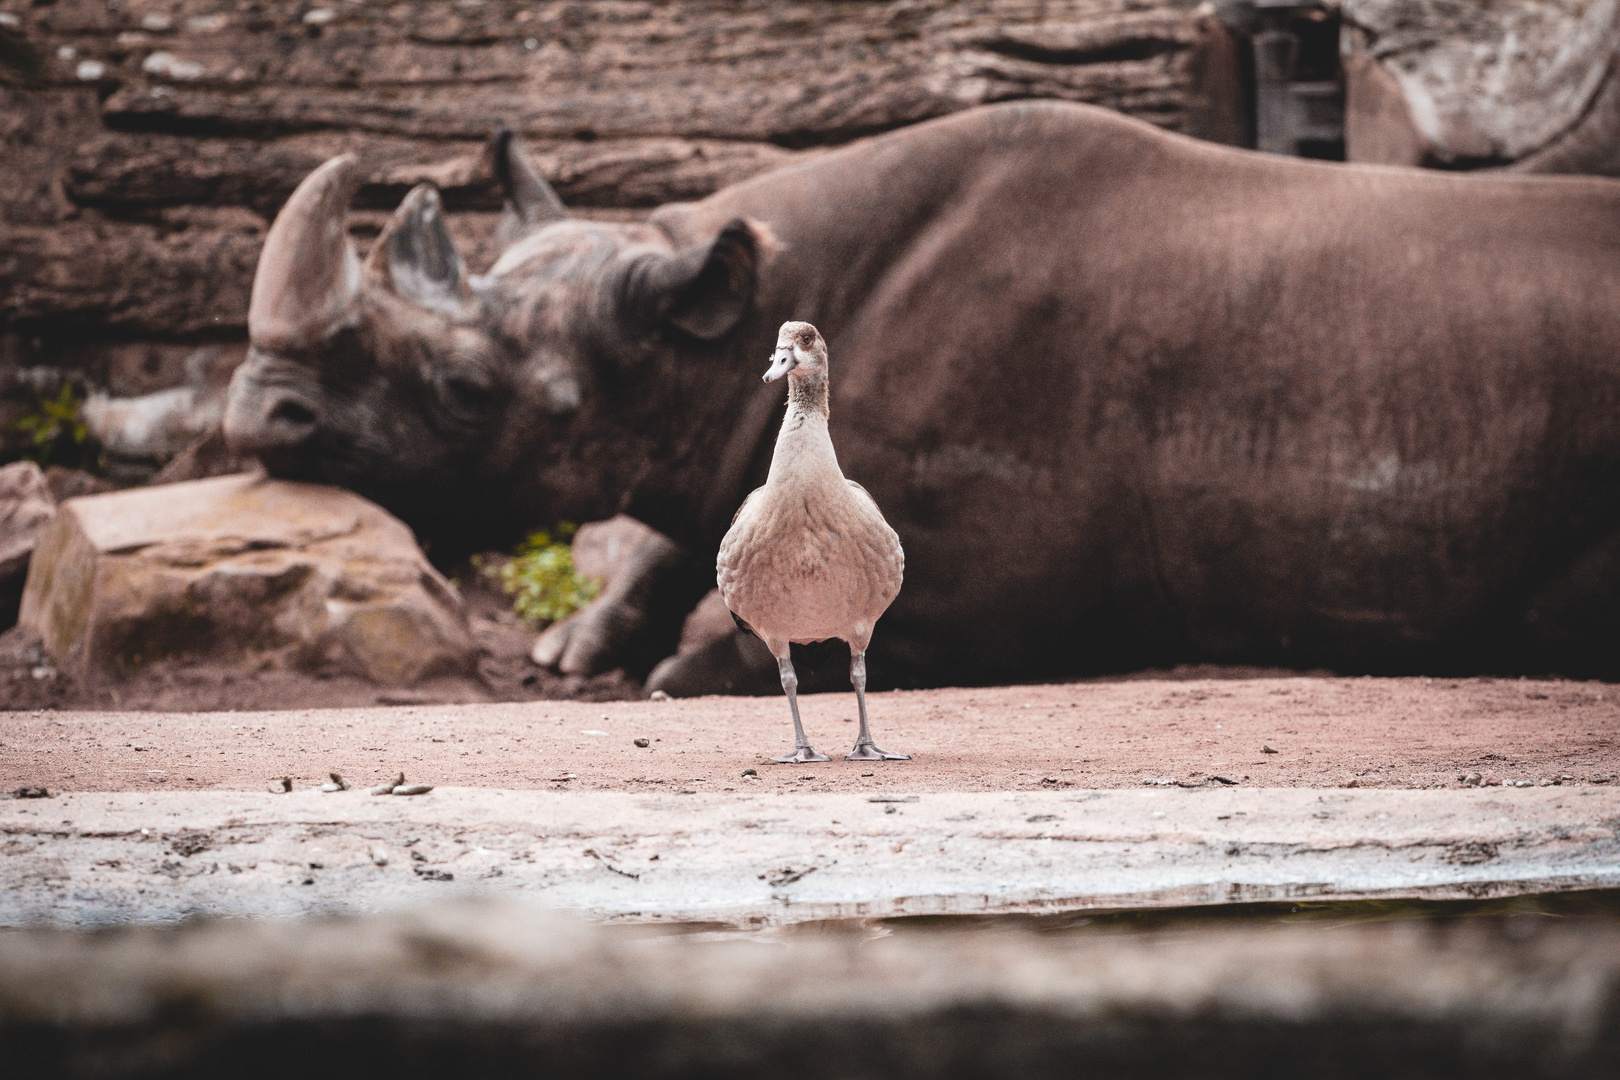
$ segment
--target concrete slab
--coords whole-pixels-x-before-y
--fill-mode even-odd
[[[1275,900],[1383,897],[1472,898],[1620,885],[1620,789],[1590,787],[1442,790],[1247,789],[1221,788],[1091,791],[663,795],[440,788],[419,797],[372,797],[363,792],[271,794],[227,791],[78,794],[0,804],[0,926],[167,922],[201,914],[233,916],[379,912],[422,901],[464,895],[508,895],[610,921],[696,920],[743,926],[864,917],[1149,907]]]

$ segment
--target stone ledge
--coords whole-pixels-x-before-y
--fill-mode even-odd
[[[746,927],[854,918],[1160,908],[1245,902],[1379,898],[1474,899],[1620,886],[1620,791],[1591,788],[1411,791],[1405,790],[1217,789],[921,794],[661,795],[440,788],[420,797],[370,797],[359,784],[348,793],[83,793],[0,804],[0,926],[162,923],[198,916],[288,916],[324,912],[371,913],[447,896],[511,896],[620,921],[703,921]]]

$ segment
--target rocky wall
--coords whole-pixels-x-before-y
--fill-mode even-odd
[[[264,229],[299,179],[331,154],[354,149],[367,166],[353,227],[362,246],[410,186],[431,179],[444,191],[453,229],[474,267],[487,262],[499,198],[481,153],[482,140],[502,120],[521,130],[565,201],[583,213],[629,216],[669,200],[700,198],[724,185],[839,143],[983,103],[1032,97],[1099,103],[1187,133],[1234,142],[1242,128],[1236,43],[1209,11],[1184,0],[896,0],[841,4],[812,0],[545,2],[506,0],[323,0],[0,0],[0,462],[26,448],[13,422],[59,388],[60,372],[121,395],[150,392],[232,364],[241,352],[250,283]]]
[[[1613,0],[1498,0],[1484,4],[1468,0],[1342,0],[1347,159],[1354,161],[1457,169],[1500,167],[1529,172],[1620,174],[1620,81],[1615,62],[1620,39],[1620,4]]]

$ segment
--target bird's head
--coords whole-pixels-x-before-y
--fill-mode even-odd
[[[828,357],[826,344],[818,330],[808,322],[789,321],[782,324],[769,369],[763,377],[763,382],[772,382],[786,375],[792,375],[795,379],[826,374]]]

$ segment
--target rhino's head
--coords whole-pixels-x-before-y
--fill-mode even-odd
[[[267,235],[250,298],[250,352],[232,380],[223,429],[234,450],[258,457],[273,475],[342,485],[367,495],[427,531],[465,521],[471,504],[509,498],[502,511],[523,525],[555,517],[589,518],[614,513],[625,468],[648,432],[646,373],[658,354],[714,345],[731,334],[751,307],[758,250],[754,229],[739,220],[696,245],[677,249],[667,234],[652,225],[621,225],[572,220],[509,133],[493,143],[495,170],[509,197],[502,229],[508,245],[488,276],[469,276],[448,233],[436,190],[423,184],[407,196],[362,264],[344,223],[359,171],[352,155],[333,158],[305,179],[282,209]]]

